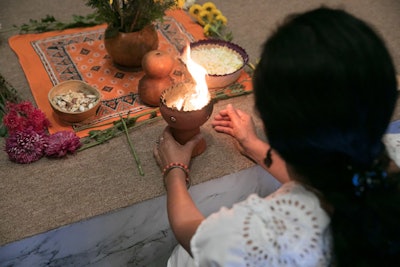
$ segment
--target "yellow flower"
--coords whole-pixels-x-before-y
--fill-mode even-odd
[[[114,4],[113,3],[113,0],[109,0],[110,5]]]
[[[183,9],[185,9],[185,6],[190,6],[189,11],[190,16],[197,21],[197,23],[203,26],[203,32],[205,36],[224,40],[231,41],[233,37],[231,32],[226,32],[227,19],[220,10],[216,8],[215,4],[211,2],[207,2],[202,5],[196,4],[188,5],[196,0],[184,0],[185,4],[183,5]],[[180,1],[176,0],[174,1]]]
[[[203,29],[203,32],[205,36],[209,36],[210,35],[210,31],[209,33],[211,26],[210,24],[206,24]]]
[[[217,9],[215,9],[210,12],[212,15],[214,19],[219,15],[222,15],[221,11]]]
[[[185,0],[175,0],[176,4],[176,5],[178,8],[182,8],[184,6],[185,2]]]
[[[213,19],[212,14],[206,10],[201,10],[197,18],[198,22],[203,26],[208,23],[211,23]]]
[[[207,3],[204,3],[202,7],[203,7],[203,9],[208,11],[209,12],[210,12],[215,9],[216,9],[216,7],[214,3],[210,2],[205,2]]]
[[[193,17],[197,19],[197,18],[199,14],[202,10],[202,6],[198,4],[195,4],[191,6],[189,10],[189,14],[193,16]]]
[[[227,23],[227,18],[221,14],[221,15],[216,16],[215,19],[215,20],[219,21],[224,25],[228,24]]]

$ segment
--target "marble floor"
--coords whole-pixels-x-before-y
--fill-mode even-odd
[[[166,201],[165,195],[126,208],[56,229],[0,247],[0,266],[28,267],[53,266],[72,266],[76,267],[85,266],[101,267],[152,266],[156,267],[165,266],[169,255],[177,243],[169,227],[166,210]],[[190,193],[202,212],[207,215],[218,210],[223,206],[231,207],[233,203],[243,200],[252,192],[264,196],[277,189],[280,184],[259,166],[255,166],[248,169],[200,184],[190,188]]]

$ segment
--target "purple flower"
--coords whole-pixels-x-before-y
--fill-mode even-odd
[[[43,157],[46,144],[47,136],[43,134],[39,134],[31,129],[25,129],[27,130],[17,131],[12,133],[6,140],[6,144],[5,149],[8,155],[10,160],[15,162],[24,164],[33,162],[38,160]]]
[[[68,131],[60,131],[53,134],[48,137],[47,147],[45,149],[45,154],[50,157],[61,157],[65,156],[68,152],[70,153],[74,153],[82,145],[79,138],[74,132]]]

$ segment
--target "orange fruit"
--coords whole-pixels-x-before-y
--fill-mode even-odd
[[[169,75],[174,67],[175,61],[173,57],[167,52],[163,50],[152,50],[144,55],[142,62],[142,66],[143,70],[148,77],[155,78],[163,78]]]
[[[163,91],[168,88],[172,85],[172,81],[170,77],[168,75],[167,77],[158,79],[159,78],[152,78],[146,75],[139,81],[138,88],[138,93],[140,98],[143,103],[149,106],[153,106],[155,107],[160,105],[160,98]]]

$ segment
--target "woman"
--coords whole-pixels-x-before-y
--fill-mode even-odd
[[[193,202],[186,188],[187,166],[190,162],[191,151],[201,136],[197,136],[182,147],[172,137],[168,128],[163,133],[155,154],[160,166],[165,166],[164,177],[167,193],[167,206],[170,225],[181,247],[176,248],[169,262],[170,266],[243,266],[384,266],[399,259],[400,251],[400,203],[398,178],[386,172],[385,150],[381,140],[390,121],[397,98],[395,71],[391,58],[383,42],[367,24],[344,11],[325,8],[319,8],[302,14],[291,16],[267,41],[254,75],[255,104],[264,125],[268,143],[264,142],[256,136],[251,116],[229,105],[217,115],[212,123],[215,130],[233,136],[240,144],[241,152],[262,166],[283,184],[274,194],[264,198],[254,195],[230,209],[223,209],[207,218],[202,215]],[[182,247],[193,257],[185,256]]]

